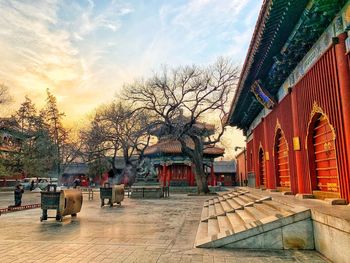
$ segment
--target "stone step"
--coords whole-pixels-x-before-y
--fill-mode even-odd
[[[242,196],[238,196],[232,199],[234,200],[234,201],[240,205],[244,206],[248,203],[250,202],[247,202],[240,197]]]
[[[270,196],[265,196],[261,197],[256,194],[253,195],[242,191],[235,191],[216,198],[217,200],[212,199],[208,202],[209,206],[203,208],[201,219],[206,219],[200,223],[196,238],[196,247],[203,247],[252,248],[263,249],[267,248],[276,249],[290,248],[289,242],[294,242],[293,227],[296,229],[313,226],[310,217],[311,213],[310,210],[303,207],[289,205],[272,200]],[[304,238],[308,243],[302,247],[312,247],[312,238],[309,240],[306,236],[308,235],[304,230],[305,234]]]
[[[217,203],[219,203],[220,202],[218,197],[214,197],[216,198],[213,198],[214,204]]]
[[[244,209],[242,210],[236,210],[235,213],[237,213],[244,222],[244,224],[250,224],[250,223],[255,221],[255,218],[248,212]]]
[[[221,203],[215,203],[215,211],[216,215],[221,215],[225,214],[225,212],[223,208],[222,207]]]
[[[221,196],[225,199],[225,200],[233,198],[232,197],[232,196],[228,194],[225,194]]]
[[[247,213],[251,214],[249,215],[255,219],[254,221],[259,221],[267,216],[267,215],[260,210],[255,207],[255,206],[251,207],[245,207],[244,209]]]
[[[217,219],[220,231],[221,232],[226,232],[228,230],[233,230],[232,226],[227,216],[218,216]]]
[[[221,201],[221,204],[223,209],[226,213],[234,211],[234,210],[228,202],[227,200],[223,200],[225,201]]]
[[[279,213],[279,210],[277,210],[270,206],[265,204],[266,203],[258,203],[253,206],[262,213],[266,215],[264,216],[271,216],[276,214]]]
[[[209,215],[209,208],[207,207],[203,207],[202,213],[201,216],[201,221],[206,221],[208,219]]]
[[[196,239],[201,240],[205,239],[206,237],[207,239],[208,233],[208,222],[200,222],[199,227],[197,231]]]
[[[214,235],[217,235],[220,231],[218,223],[218,220],[216,219],[209,219],[208,222],[208,236],[211,237]]]
[[[291,206],[286,205],[272,200],[267,200],[263,202],[263,203],[280,212],[281,213],[285,216],[289,215],[294,213]]]
[[[240,194],[246,194],[250,192],[247,190],[238,190],[237,193]]]
[[[214,204],[210,205],[209,204],[208,211],[208,216],[209,218],[213,218],[216,217],[216,213]]]
[[[239,195],[241,196],[237,197],[238,198],[244,202],[246,203],[250,203],[256,201],[252,199],[245,195]]]
[[[236,227],[244,224],[244,222],[240,216],[235,212],[233,213],[227,213],[226,216],[228,219],[230,223],[232,228],[234,229]]]
[[[250,200],[255,202],[256,201],[262,198],[262,196],[258,196],[250,193],[246,193],[245,196],[250,199]]]
[[[208,207],[209,205],[209,200],[206,200],[204,203],[204,207]]]
[[[228,199],[227,201],[234,210],[243,209],[243,206],[238,203],[233,199]]]
[[[233,192],[229,193],[228,195],[230,198],[234,198],[238,196],[240,194],[236,193],[231,193]]]

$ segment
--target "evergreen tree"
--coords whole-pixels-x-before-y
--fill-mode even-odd
[[[62,118],[65,116],[64,113],[60,112],[57,105],[57,100],[55,96],[47,89],[47,95],[46,104],[44,108],[40,113],[41,119],[42,117],[48,128],[49,134],[53,142],[55,150],[55,170],[58,176],[61,174],[61,168],[63,157],[62,150],[64,146],[68,139],[68,134],[67,130],[63,127],[62,122]]]

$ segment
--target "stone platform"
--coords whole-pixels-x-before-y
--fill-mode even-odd
[[[314,249],[314,243],[312,229],[312,223],[310,217],[310,209],[298,206],[283,204],[275,201],[269,196],[265,196],[257,194],[253,194],[246,190],[236,189],[234,191],[212,198],[205,202],[202,212],[201,221],[198,230],[196,240],[196,247],[222,247],[252,249]]]
[[[350,256],[350,205],[333,205],[326,200],[314,199],[301,199],[293,195],[283,195],[283,193],[265,190],[256,189],[247,187],[241,187],[241,191],[248,191],[254,195],[266,195],[271,196],[273,200],[283,205],[296,206],[302,206],[310,210],[311,214],[311,219],[313,231],[313,236],[315,244],[315,249],[334,262],[345,263],[349,262]]]

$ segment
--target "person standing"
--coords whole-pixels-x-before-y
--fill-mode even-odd
[[[21,186],[22,185],[18,184],[15,189],[14,192],[15,206],[21,206],[22,194],[23,196],[24,191],[21,187]]]
[[[30,187],[30,191],[34,190],[34,180],[32,180],[31,183]]]

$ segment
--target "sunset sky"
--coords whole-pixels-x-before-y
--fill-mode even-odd
[[[49,0],[45,1],[13,0],[0,0],[0,51],[1,55],[0,72],[0,82],[10,87],[10,91],[14,101],[8,111],[17,108],[27,94],[38,106],[43,104],[47,87],[57,97],[60,109],[66,113],[68,123],[73,124],[80,123],[85,116],[100,104],[110,101],[124,83],[142,76],[146,77],[163,65],[173,66],[189,64],[207,64],[213,62],[217,56],[228,56],[239,65],[243,63],[261,4],[263,0],[146,0],[119,0],[109,1],[101,0],[63,1]]]

